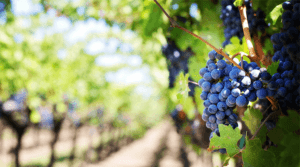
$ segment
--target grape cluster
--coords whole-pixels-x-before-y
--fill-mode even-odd
[[[81,123],[80,122],[80,118],[75,111],[76,111],[77,107],[77,103],[78,102],[74,101],[70,103],[69,102],[68,111],[68,115],[71,120],[72,120],[73,124],[77,127],[79,127]]]
[[[51,108],[50,107],[46,107],[40,106],[41,107],[37,107],[39,108],[37,109],[40,114],[41,118],[41,122],[40,120],[39,125],[41,128],[49,129],[53,129],[54,127],[54,120],[53,115],[51,111]]]
[[[202,90],[200,97],[204,101],[203,104],[205,108],[202,115],[202,119],[207,122],[206,123],[207,128],[212,129],[211,138],[215,132],[215,134],[219,135],[218,130],[218,125],[220,124],[231,125],[234,129],[238,126],[237,122],[238,116],[232,112],[236,106],[243,107],[248,105],[249,101],[253,102],[257,100],[257,98],[261,99],[265,99],[269,94],[268,89],[264,88],[266,84],[268,84],[272,76],[267,72],[265,68],[261,68],[254,62],[249,63],[249,64],[245,61],[243,61],[243,70],[239,69],[238,67],[234,66],[227,60],[223,60],[223,56],[217,53],[214,50],[209,53],[209,59],[207,62],[206,67],[202,68],[199,72],[202,77],[198,83]],[[235,58],[234,61],[241,66],[242,63]]]
[[[186,120],[186,115],[181,105],[177,105],[175,109],[171,112],[171,116],[175,123],[175,124],[177,131],[178,133],[180,129],[183,124]]]
[[[233,5],[234,0],[222,0],[222,13],[220,17],[222,20],[226,28],[225,28],[224,32],[226,40],[224,41],[223,46],[224,47],[229,44],[230,44],[230,40],[233,36],[237,36],[241,41],[243,37],[243,31],[242,27],[241,20],[238,8]],[[265,16],[265,15],[263,11],[259,9],[255,12],[254,10],[253,12],[252,6],[250,2],[250,0],[245,0],[245,4],[247,9],[247,17],[249,26],[249,30],[252,35],[258,31],[264,32],[267,25],[264,20]]]
[[[185,74],[188,73],[188,61],[189,57],[193,54],[190,48],[189,47],[186,51],[182,51],[176,46],[175,42],[169,39],[167,44],[162,47],[162,53],[166,56],[167,60],[169,75],[169,88],[173,88],[177,76],[179,75],[180,71],[183,71]],[[189,92],[189,96],[194,96],[194,91],[195,85],[191,83],[188,84],[188,85],[191,91]],[[190,81],[193,81],[191,80],[193,79],[189,78]]]
[[[267,87],[268,90],[274,98],[277,99],[284,114],[287,109],[299,109],[300,107],[300,52],[299,48],[300,44],[300,33],[299,29],[300,21],[300,1],[287,1],[282,4],[283,9],[285,10],[282,16],[283,29],[280,33],[276,33],[271,36],[271,39],[275,53],[272,59],[273,63],[279,61],[279,66],[276,72],[272,77]]]

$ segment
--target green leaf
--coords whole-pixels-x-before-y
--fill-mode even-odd
[[[300,117],[298,113],[296,111],[288,110],[287,113],[288,111],[288,116],[280,116],[280,118],[277,123],[276,126],[280,127],[284,130],[288,132],[292,132],[297,130],[300,129]]]
[[[277,5],[270,13],[270,16],[273,22],[272,24],[274,25],[276,22],[278,18],[279,20],[279,18],[282,14],[284,10],[283,11],[282,4]]]
[[[282,4],[277,5],[273,10],[272,10],[268,16],[271,20],[272,21],[272,25],[275,25],[276,22],[282,14],[284,10],[283,11]]]
[[[276,73],[277,73],[277,68],[278,70],[279,64],[280,63],[278,60],[277,62],[273,62],[272,64],[268,66],[267,71],[268,72],[272,75]]]
[[[40,122],[41,118],[41,117],[37,110],[32,110],[31,114],[30,115],[30,120],[32,123],[36,123]]]
[[[248,47],[246,43],[245,37],[244,36],[242,40],[243,42],[244,43],[240,44],[240,41],[238,37],[233,37],[230,39],[231,43],[232,44],[227,45],[224,50],[225,52],[231,54],[229,55],[233,55],[239,52],[249,53]],[[238,58],[240,61],[240,56],[237,56],[239,57],[235,57]]]
[[[242,135],[241,136],[240,131],[238,128],[234,129],[230,126],[226,126],[226,125],[221,124],[219,125],[220,137],[214,135],[210,142],[209,150],[214,150],[222,148],[226,148],[227,153],[229,157],[232,157],[240,152],[238,145],[237,147],[237,142],[241,139]]]
[[[263,125],[262,128],[261,128],[256,136],[256,138],[258,138],[262,141],[260,142],[265,142],[266,140],[266,135],[268,132],[268,128],[267,130],[266,125]]]
[[[144,35],[147,36],[152,36],[152,33],[156,31],[162,24],[162,14],[163,14],[160,8],[154,3],[152,3],[148,8],[147,10],[149,14],[149,16],[147,20],[146,19],[143,25],[144,31]]]
[[[300,165],[300,160],[299,162],[300,156],[300,136],[296,134],[292,133],[287,134],[283,135],[283,138],[280,142],[277,147],[271,147],[270,151],[272,151],[276,156],[276,160],[275,160],[278,167],[286,166],[289,167],[299,167]]]
[[[252,140],[246,139],[246,146],[245,150],[243,150],[242,154],[243,164],[244,162],[244,167],[274,167],[275,165],[275,156],[272,152],[263,150],[261,141],[258,139],[254,139]]]
[[[242,6],[243,4],[243,0],[235,0],[234,4],[233,2],[234,6],[239,7],[237,6]]]
[[[278,144],[282,141],[286,134],[291,133],[292,133],[297,130],[300,129],[300,118],[299,113],[298,115],[296,111],[287,110],[289,111],[287,111],[289,115],[287,116],[280,116],[275,128],[271,130],[268,134],[268,138],[269,136],[271,140],[272,141],[276,144]]]
[[[245,123],[253,135],[255,132],[259,127],[261,123],[261,121],[263,117],[262,113],[260,111],[253,108],[248,108],[244,114],[244,117],[242,119]]]
[[[299,130],[300,126],[299,114],[295,111],[288,111],[288,116],[280,116],[275,128],[268,133],[268,136],[272,142],[273,142],[278,146],[276,147],[271,147],[269,150],[275,154],[276,158],[276,163],[278,167],[285,166],[300,166],[300,153],[299,155],[300,149],[300,136],[295,133],[296,130]]]
[[[187,97],[188,99],[188,93],[190,90],[188,86],[188,80],[189,74],[184,75],[183,71],[182,73],[181,71],[178,77],[177,83],[179,86],[179,91],[177,97],[179,98],[177,99],[181,101],[179,102],[183,104],[184,101]]]

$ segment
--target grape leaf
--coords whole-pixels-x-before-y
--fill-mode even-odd
[[[279,19],[283,12],[282,4],[280,4],[276,6],[270,13],[267,17],[271,19],[273,25],[275,25],[276,21]]]
[[[242,154],[243,164],[244,162],[244,167],[256,167],[260,166],[269,167],[274,167],[275,165],[275,156],[272,152],[263,150],[261,141],[258,139],[254,139],[252,140],[246,139],[246,146],[245,150],[243,150]]]
[[[277,62],[273,62],[272,64],[268,66],[267,71],[268,72],[272,75],[276,73],[277,73],[277,68],[278,70],[279,64],[280,63],[278,60]]]
[[[223,50],[227,53],[231,55],[233,55],[239,52],[249,53],[248,47],[244,36],[242,40],[243,42],[244,43],[240,44],[240,41],[238,37],[233,37],[230,39],[231,43],[231,44],[226,45],[225,49]],[[235,57],[238,58],[240,61],[240,56],[237,56],[239,57]]]
[[[243,0],[235,0],[234,4],[233,2],[234,6],[239,7],[237,6],[242,6],[243,4]]]
[[[180,73],[176,82],[179,86],[179,91],[177,95],[177,97],[181,104],[182,103],[183,103],[184,98],[187,98],[188,97],[188,93],[190,90],[188,86],[188,80],[189,74],[186,74],[185,77],[183,72],[180,72]]]
[[[289,115],[287,116],[280,116],[280,118],[277,123],[276,126],[280,127],[284,130],[288,132],[292,132],[297,130],[300,129],[300,117],[298,113],[295,111],[289,110],[287,111]]]
[[[163,24],[162,19],[162,15],[163,13],[159,7],[154,3],[150,5],[147,10],[148,10],[149,14],[148,20],[145,20],[144,25],[143,23],[144,31],[144,35],[147,36],[151,36],[153,32],[155,32],[158,28],[159,27]]]
[[[260,142],[265,142],[266,140],[266,135],[268,131],[267,127],[265,126],[267,125],[263,125],[261,129],[259,131],[256,136],[256,138],[258,138],[262,141]]]
[[[276,144],[279,144],[283,139],[286,134],[291,133],[295,131],[300,129],[300,116],[296,113],[298,112],[294,111],[289,110],[287,111],[289,115],[290,116],[280,116],[275,128],[271,130],[268,134],[268,138],[269,136],[271,140],[272,141]]]
[[[242,135],[241,136],[240,131],[238,128],[234,129],[230,126],[226,126],[226,125],[221,124],[219,125],[220,137],[214,135],[210,142],[210,145],[208,150],[210,151],[222,148],[226,148],[227,153],[229,157],[232,157],[240,152],[238,145],[237,147],[237,142],[241,139]]]
[[[245,123],[253,135],[255,132],[259,127],[261,123],[261,120],[263,117],[262,113],[260,111],[253,108],[248,108],[244,114],[244,117],[242,119]]]

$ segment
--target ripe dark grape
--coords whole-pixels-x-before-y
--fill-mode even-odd
[[[223,43],[223,47],[224,47],[229,44],[230,44],[230,39],[234,36],[239,37],[241,43],[244,35],[243,32],[240,16],[238,9],[238,8],[233,5],[234,1],[235,0],[222,0],[222,15],[221,13],[220,17],[222,20],[225,27],[224,34],[226,39]],[[267,25],[264,20],[265,19],[265,15],[263,11],[259,9],[257,11],[253,11],[252,6],[249,1],[245,1],[245,3],[247,10],[247,15],[249,26],[249,28],[251,35],[258,32],[259,31],[264,32]]]

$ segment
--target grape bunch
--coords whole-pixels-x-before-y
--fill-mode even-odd
[[[80,118],[75,111],[76,111],[77,107],[77,103],[79,102],[76,101],[72,101],[74,102],[70,102],[68,106],[68,115],[69,117],[72,121],[75,126],[78,127],[81,125]]]
[[[203,104],[205,108],[202,115],[202,119],[206,122],[206,126],[213,131],[210,138],[215,134],[219,135],[218,125],[220,124],[231,125],[234,129],[238,126],[237,122],[238,116],[233,111],[236,106],[243,107],[248,105],[249,101],[253,102],[257,100],[257,98],[264,99],[269,95],[268,89],[264,88],[269,82],[272,77],[266,70],[265,68],[261,68],[254,62],[248,63],[243,60],[243,70],[239,69],[238,67],[234,66],[227,60],[223,60],[223,56],[213,50],[209,54],[209,59],[207,62],[206,67],[200,69],[199,73],[202,77],[198,83],[202,90],[200,97],[204,101]],[[242,63],[238,61],[235,57],[234,61],[241,66]]]
[[[230,44],[230,40],[233,36],[237,36],[240,40],[241,41],[244,35],[243,36],[243,31],[242,27],[241,20],[238,8],[233,5],[234,0],[222,0],[222,13],[220,17],[222,20],[226,28],[225,28],[224,32],[226,40],[224,41],[223,46],[224,47],[229,44]],[[265,16],[265,15],[263,11],[259,9],[255,12],[254,10],[253,12],[252,6],[249,0],[245,0],[245,4],[247,9],[247,17],[249,26],[249,30],[252,35],[258,31],[264,32],[267,25],[264,20]]]
[[[178,133],[180,129],[183,124],[186,120],[186,115],[181,105],[177,105],[175,109],[171,112],[171,116],[175,123],[175,124],[177,131]]]
[[[37,109],[40,114],[41,118],[41,120],[39,124],[40,128],[53,129],[54,127],[54,119],[52,111],[51,113],[51,108],[49,107],[41,106],[40,105]]]
[[[272,62],[279,62],[279,66],[276,72],[272,77],[267,87],[275,99],[277,99],[284,114],[287,109],[299,109],[300,107],[300,52],[299,48],[300,44],[300,33],[299,29],[300,21],[300,1],[287,1],[282,4],[283,9],[285,10],[282,16],[283,29],[280,33],[276,33],[271,36],[271,40],[275,52],[272,58]]]
[[[186,51],[182,51],[176,46],[175,42],[169,39],[167,44],[162,47],[162,51],[165,56],[166,56],[167,60],[169,75],[169,88],[173,88],[177,76],[179,75],[180,71],[183,71],[185,74],[188,73],[188,61],[189,57],[193,54],[190,48],[189,47]],[[194,96],[194,91],[195,85],[191,83],[188,84],[188,85],[191,91],[189,92],[189,96]],[[193,79],[189,78],[190,81],[193,81],[191,80]]]

